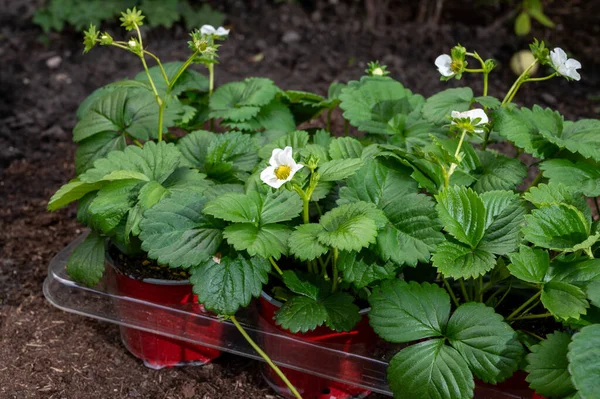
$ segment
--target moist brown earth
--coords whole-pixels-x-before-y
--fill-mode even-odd
[[[261,379],[256,362],[229,354],[204,367],[149,370],[122,348],[117,326],[62,312],[45,302],[41,289],[49,259],[82,232],[72,207],[50,214],[45,209],[48,199],[58,187],[74,176],[73,159],[76,146],[70,141],[77,105],[94,89],[112,81],[133,76],[142,68],[133,56],[102,47],[83,56],[80,34],[70,31],[49,35],[49,46],[38,41],[42,32],[29,21],[39,0],[0,0],[0,287],[0,398],[271,398],[276,396]],[[600,110],[600,49],[597,18],[600,2],[575,0],[552,3],[546,10],[558,27],[552,30],[535,24],[531,37],[519,38],[514,35],[510,8],[468,1],[446,2],[437,24],[414,22],[427,17],[415,2],[386,1],[388,9],[366,17],[363,1],[314,1],[303,9],[300,5],[253,0],[213,2],[227,14],[232,37],[221,48],[221,63],[217,68],[217,84],[252,76],[271,77],[281,88],[314,91],[324,95],[330,82],[359,79],[368,61],[380,60],[406,87],[427,96],[445,87],[470,84],[480,91],[480,76],[469,76],[462,82],[441,83],[432,60],[458,42],[501,63],[492,76],[490,94],[501,98],[515,78],[507,66],[512,53],[525,47],[533,35],[573,53],[583,64],[581,83],[560,79],[522,87],[517,102],[530,106],[535,103],[557,109],[568,118],[598,117]],[[145,43],[164,60],[187,59],[187,33],[181,28],[147,30]],[[45,61],[54,56],[61,57],[61,64],[51,69]],[[114,23],[107,27],[117,38],[123,35]],[[342,129],[338,115],[334,128]]]

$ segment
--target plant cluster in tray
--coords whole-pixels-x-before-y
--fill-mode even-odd
[[[267,78],[250,78],[214,87],[214,71],[218,58],[218,41],[227,37],[229,30],[207,26],[191,33],[189,59],[165,64],[147,50],[139,30],[142,15],[134,9],[123,14],[123,26],[135,35],[121,42],[91,26],[85,35],[86,52],[97,44],[121,48],[140,58],[145,70],[133,79],[115,82],[95,91],[79,107],[73,138],[79,145],[76,155],[77,177],[58,190],[48,205],[52,211],[77,200],[77,218],[92,231],[69,259],[67,272],[77,281],[92,286],[103,276],[106,239],[126,254],[144,254],[164,265],[187,270],[200,302],[215,313],[229,318],[268,288],[269,293],[283,304],[274,317],[279,326],[296,334],[324,326],[336,331],[351,331],[361,318],[361,307],[370,306],[370,325],[385,341],[410,344],[391,359],[387,380],[398,397],[431,398],[472,398],[475,379],[491,383],[501,382],[518,370],[525,370],[530,387],[548,398],[600,398],[600,279],[598,203],[594,214],[589,204],[600,194],[600,120],[569,121],[552,108],[516,106],[512,101],[522,85],[555,77],[578,81],[580,64],[558,48],[551,51],[537,41],[531,47],[535,59],[501,100],[488,93],[488,78],[496,64],[459,45],[435,61],[444,81],[472,73],[483,75],[483,91],[478,97],[470,87],[446,89],[426,99],[387,75],[386,67],[372,62],[364,76],[353,82],[332,84],[327,97],[308,92],[281,89]],[[344,132],[331,129],[331,112],[339,107],[346,123]],[[298,130],[298,126],[323,114],[323,127]],[[540,78],[529,74],[538,63],[548,74]],[[208,78],[189,67],[194,63],[207,67]],[[525,184],[530,168],[540,172],[530,184]],[[504,149],[516,147],[516,158],[491,147]],[[361,134],[348,136],[348,124]],[[158,64],[150,69],[145,60],[153,59]]]

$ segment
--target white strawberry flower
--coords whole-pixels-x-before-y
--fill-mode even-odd
[[[476,133],[482,133],[485,131],[482,129],[478,129],[475,127],[484,125],[488,123],[489,119],[487,115],[483,109],[475,109],[471,110],[462,112],[454,111],[451,112],[451,118],[454,120],[450,123],[454,125],[460,124],[455,121],[456,120],[469,119],[470,123],[472,127],[472,131]],[[476,119],[480,119],[477,123],[473,124]],[[467,128],[467,126],[461,126],[461,128]]]
[[[291,180],[296,172],[300,170],[304,165],[295,162],[292,156],[292,147],[288,146],[283,149],[284,150],[278,148],[273,150],[272,155],[269,161],[269,166],[262,171],[260,177],[265,184],[277,189],[287,182]]]
[[[443,54],[439,56],[435,59],[435,64],[438,69],[438,70],[442,76],[449,77],[450,77],[456,74],[455,73],[452,69],[452,57],[447,54]]]
[[[550,56],[553,66],[559,74],[565,77],[578,81],[580,80],[580,74],[575,70],[582,67],[581,63],[573,58],[569,59],[565,51],[558,47],[550,52]]]
[[[200,30],[201,34],[205,35],[222,36],[226,36],[229,34],[230,30],[222,27],[216,28],[211,25],[203,25]]]

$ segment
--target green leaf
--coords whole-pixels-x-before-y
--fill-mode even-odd
[[[469,109],[474,97],[472,90],[466,86],[462,88],[455,88],[447,89],[428,98],[423,107],[423,117],[429,121],[438,125],[440,125],[448,122],[447,116],[450,116],[452,111],[457,111],[461,112],[469,110]]]
[[[600,167],[580,161],[572,162],[566,159],[551,159],[540,164],[540,168],[543,172],[544,176],[550,179],[551,182],[564,184],[568,188],[573,191],[582,193],[588,197],[595,197],[600,196]]]
[[[206,152],[206,159],[203,165],[203,171],[211,178],[223,183],[232,183],[247,180],[248,172],[252,172],[259,161],[256,151],[258,147],[256,142],[251,135],[238,132],[230,132],[221,134],[215,136],[215,139],[211,141]]]
[[[96,160],[106,157],[109,152],[116,151],[123,151],[126,147],[126,140],[124,135],[122,135],[110,132],[103,132],[105,133],[100,133],[81,141],[78,146],[75,156],[75,165],[77,174],[80,174],[91,168]]]
[[[518,368],[524,352],[515,332],[508,324],[503,321],[503,317],[495,312],[493,308],[485,306],[484,304],[471,302],[459,306],[450,318],[446,330],[446,335],[450,343],[463,357],[467,362],[475,377],[485,382],[495,384],[504,380],[512,375]]]
[[[307,145],[309,140],[309,136],[307,132],[299,130],[300,131],[295,131],[283,136],[272,142],[266,145],[259,150],[258,154],[261,159],[269,159],[272,155],[272,151],[277,148],[282,149],[288,146],[292,147],[294,153],[296,153]]]
[[[588,223],[592,223],[592,217],[591,210],[587,202],[583,196],[573,191],[563,184],[551,182],[548,184],[541,184],[535,187],[530,188],[529,191],[524,194],[524,198],[538,208],[545,206],[563,203],[574,206],[583,213]]]
[[[106,183],[104,182],[87,183],[81,181],[77,178],[62,186],[51,198],[48,204],[47,209],[50,211],[54,211],[66,205],[83,197],[87,194],[101,188]]]
[[[263,200],[260,215],[260,223],[265,224],[276,223],[291,220],[299,216],[302,211],[302,201],[297,193],[292,191],[279,190],[268,194]]]
[[[529,14],[523,10],[517,17],[515,21],[515,34],[518,36],[524,36],[528,34],[531,30],[531,20]]]
[[[208,202],[204,207],[203,213],[224,220],[235,223],[258,223],[260,210],[259,193],[244,194],[240,193],[226,193]]]
[[[490,96],[480,96],[474,98],[474,101],[485,107],[489,108],[490,109],[496,109],[500,107],[501,105],[501,101],[494,97]]]
[[[220,118],[235,121],[246,121],[257,116],[262,107],[270,103],[279,91],[271,80],[263,78],[248,78],[241,82],[233,82],[222,85],[216,90],[210,98],[210,116],[213,118]]]
[[[301,332],[304,333],[322,325],[326,320],[328,316],[326,308],[314,299],[304,296],[296,296],[284,303],[282,307],[277,312],[275,316],[276,324],[293,333]]]
[[[162,26],[169,29],[181,18],[178,8],[178,0],[141,0],[140,8],[144,10],[144,15],[147,19],[148,23],[154,26]]]
[[[549,253],[545,250],[521,245],[518,253],[513,253],[508,255],[512,263],[507,266],[511,274],[521,280],[536,284],[543,282],[550,265]]]
[[[366,254],[359,255],[353,252],[342,251],[339,255],[337,266],[339,271],[343,273],[343,281],[353,284],[356,288],[360,289],[380,280],[393,279],[396,275],[397,266],[389,262],[381,265],[374,256]]]
[[[258,125],[269,131],[274,131],[286,133],[293,132],[296,128],[296,123],[293,115],[289,108],[280,102],[276,100],[261,108],[261,109],[256,117],[256,121]]]
[[[542,304],[556,317],[562,319],[566,319],[570,318],[579,319],[581,315],[585,315],[589,306],[586,294],[581,288],[568,283],[557,281],[551,281],[543,285],[541,297]]]
[[[599,308],[600,308],[600,279],[595,279],[597,280],[591,281],[586,285],[585,290],[587,296],[591,304]]]
[[[73,280],[91,287],[95,286],[101,280],[105,267],[105,244],[106,238],[95,232],[90,232],[83,242],[76,247],[67,260],[66,271]]]
[[[378,287],[374,289],[368,299],[372,309],[369,313],[370,324],[378,335],[387,341],[395,343],[408,342],[425,338],[442,336],[450,314],[450,298],[445,290],[435,285],[426,282],[419,284],[415,282],[406,282],[402,280],[385,281]]]
[[[586,257],[580,257],[570,261],[562,262],[559,260],[554,259],[548,271],[548,279],[551,280],[560,281],[579,285],[600,278],[600,259],[590,259]]]
[[[569,370],[572,382],[582,398],[591,399],[600,397],[600,386],[598,383],[600,376],[600,324],[596,324],[585,327],[579,332],[574,335],[568,350]]]
[[[237,251],[245,250],[253,257],[257,255],[267,259],[271,257],[279,259],[282,254],[287,254],[288,250],[287,244],[289,236],[291,232],[288,227],[278,224],[269,224],[258,226],[251,223],[241,223],[227,226],[224,231],[224,236],[230,245],[234,246]]]
[[[496,259],[494,255],[482,248],[471,248],[459,242],[448,240],[439,245],[432,257],[432,264],[445,276],[449,276],[455,278],[476,278],[492,270],[496,263]]]
[[[475,248],[483,237],[486,225],[486,211],[483,200],[474,192],[470,189],[463,187],[454,186],[445,189],[435,197],[438,202],[436,208],[446,231],[461,242]]]
[[[527,10],[528,14],[532,17],[538,22],[545,26],[550,28],[554,28],[555,26],[554,22],[547,17],[543,12],[544,11],[540,8],[531,8]]]
[[[576,246],[586,240],[590,233],[590,227],[584,215],[576,208],[572,206],[564,204],[559,204],[541,207],[532,211],[531,215],[526,215],[525,218],[527,225],[523,228],[523,232],[527,240],[540,247],[561,251],[573,251]]]
[[[564,332],[557,331],[547,335],[545,339],[538,344],[531,347],[531,353],[526,356],[527,362],[526,370],[528,374],[526,380],[530,383],[530,387],[538,393],[547,397],[564,397],[573,394],[575,391],[568,369],[568,361],[567,356],[568,346],[571,341],[571,335]]]
[[[325,214],[321,217],[320,224],[324,230],[318,234],[318,239],[321,244],[339,249],[339,250],[358,251],[362,248],[366,247],[375,242],[379,223],[385,224],[385,217],[382,211],[376,208],[374,204],[363,202],[358,202],[350,204],[342,205],[335,208]]]
[[[329,181],[337,181],[345,179],[351,176],[362,167],[363,161],[359,158],[351,158],[349,159],[342,159],[330,161],[320,164],[317,170],[320,175],[320,181],[326,182]]]
[[[288,242],[290,254],[291,253],[298,259],[303,261],[312,260],[324,254],[328,251],[328,247],[320,243],[318,239],[319,234],[324,231],[323,227],[319,224],[310,223],[297,226],[295,230],[290,234]]]
[[[199,130],[189,133],[180,139],[177,144],[178,149],[186,160],[193,166],[201,170],[205,170],[208,148],[212,142],[216,137],[215,133],[203,130]]]
[[[135,204],[137,195],[140,189],[138,180],[117,180],[106,185],[99,190],[97,195],[87,208],[90,215],[90,223],[96,228],[107,234],[119,224],[125,215]]]
[[[559,149],[557,146],[547,141],[545,137],[547,134],[558,135],[562,131],[563,125],[561,115],[549,109],[543,109],[537,105],[531,110],[526,108],[516,109],[500,108],[494,114],[494,122],[493,127],[499,134],[512,142],[518,147],[523,149],[528,153],[538,158],[544,159],[553,156]]]
[[[188,267],[198,265],[210,258],[215,254],[222,241],[222,235],[220,226],[216,225],[213,221],[202,213],[206,200],[195,193],[177,192],[170,197],[164,199],[144,213],[140,226],[140,238],[142,242],[142,249],[147,252],[150,259],[157,259],[159,263],[169,265],[173,267]]]
[[[351,137],[339,137],[331,140],[329,147],[329,154],[332,160],[337,160],[353,158],[361,158],[363,150],[363,145],[357,140]]]
[[[596,161],[600,162],[600,142],[597,137],[600,131],[600,120],[588,119],[584,119],[576,122],[564,121],[564,129],[561,131],[545,130],[540,132],[546,139],[561,148],[566,148],[568,151],[580,154],[586,158],[590,158]]]
[[[498,153],[487,150],[478,152],[480,164],[472,174],[477,180],[472,187],[474,191],[480,193],[495,190],[513,190],[520,184],[527,175],[527,170],[526,166],[516,159],[506,157]]]
[[[266,284],[271,266],[267,260],[258,258],[248,259],[240,255],[233,258],[228,256],[222,257],[218,263],[211,259],[191,269],[190,281],[193,285],[193,292],[198,295],[198,301],[203,304],[205,308],[221,315],[234,315],[240,307],[246,307],[253,297],[258,297],[261,293],[263,284]]]
[[[305,296],[312,299],[317,300],[319,296],[320,291],[318,286],[307,276],[299,273],[292,270],[284,270],[282,276],[283,281],[286,287],[296,294]]]
[[[455,349],[444,344],[444,339],[434,339],[412,345],[403,349],[392,358],[389,365],[387,379],[395,398],[444,399],[473,398],[474,382],[472,374],[467,364],[461,355]]]
[[[496,255],[504,255],[517,249],[521,239],[520,229],[524,221],[524,216],[527,210],[517,194],[509,191],[490,191],[480,195],[486,209],[485,233],[479,247]]]
[[[335,331],[343,331],[347,332],[353,329],[357,323],[361,320],[360,311],[359,307],[354,304],[354,297],[348,293],[342,292],[336,292],[327,297],[322,303],[327,312],[326,326]]]

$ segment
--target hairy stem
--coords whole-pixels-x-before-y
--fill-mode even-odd
[[[185,62],[179,69],[173,78],[170,82],[168,87],[167,89],[167,93],[169,93],[173,88],[178,79],[189,66],[193,61],[198,54],[198,51],[195,51]]]
[[[536,59],[517,79],[510,88],[502,102],[502,106],[504,106],[512,101],[522,83],[523,83],[531,69],[537,64],[538,60]]]
[[[144,53],[152,57],[157,63],[161,71],[161,73],[167,85],[169,85],[169,81],[168,77],[160,60],[157,56],[150,52],[142,49]]]
[[[520,306],[507,317],[506,320],[509,321],[513,319],[522,311],[526,308],[540,296],[542,291],[540,290]]]

